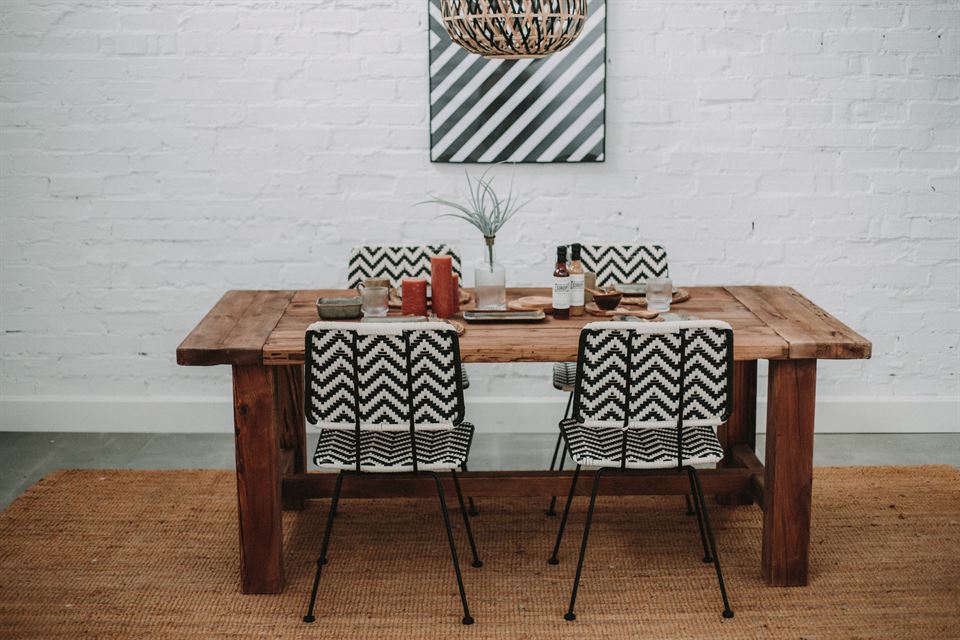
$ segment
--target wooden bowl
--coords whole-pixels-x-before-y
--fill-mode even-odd
[[[623,296],[622,292],[618,291],[605,291],[593,290],[592,292],[594,297],[593,300],[599,308],[604,311],[608,311],[616,309],[619,305]]]

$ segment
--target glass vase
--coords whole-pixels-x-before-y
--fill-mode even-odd
[[[484,258],[479,266],[474,270],[475,280],[476,309],[481,310],[506,310],[505,268],[495,261],[495,236],[485,236],[485,243],[483,253]]]

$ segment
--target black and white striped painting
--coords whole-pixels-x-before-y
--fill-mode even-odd
[[[589,0],[587,21],[579,38],[567,49],[540,59],[491,60],[469,53],[451,41],[443,26],[438,0],[429,0],[430,48],[430,144],[432,161],[452,163],[521,162],[537,163],[560,162],[600,162],[604,161],[605,129],[605,0]]]

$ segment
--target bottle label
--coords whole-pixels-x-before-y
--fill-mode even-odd
[[[553,309],[569,309],[571,302],[571,277],[555,277],[553,282],[552,303]]]
[[[584,274],[570,274],[570,302],[571,306],[578,307],[584,306]]]

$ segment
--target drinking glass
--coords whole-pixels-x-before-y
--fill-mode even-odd
[[[646,298],[648,311],[659,312],[669,312],[672,299],[672,294],[673,288],[671,279],[666,277],[656,277],[654,278],[649,278],[646,283]]]
[[[388,303],[389,287],[375,286],[369,287],[365,286],[360,288],[360,292],[362,304],[362,309],[364,317],[385,317],[388,313]]]

